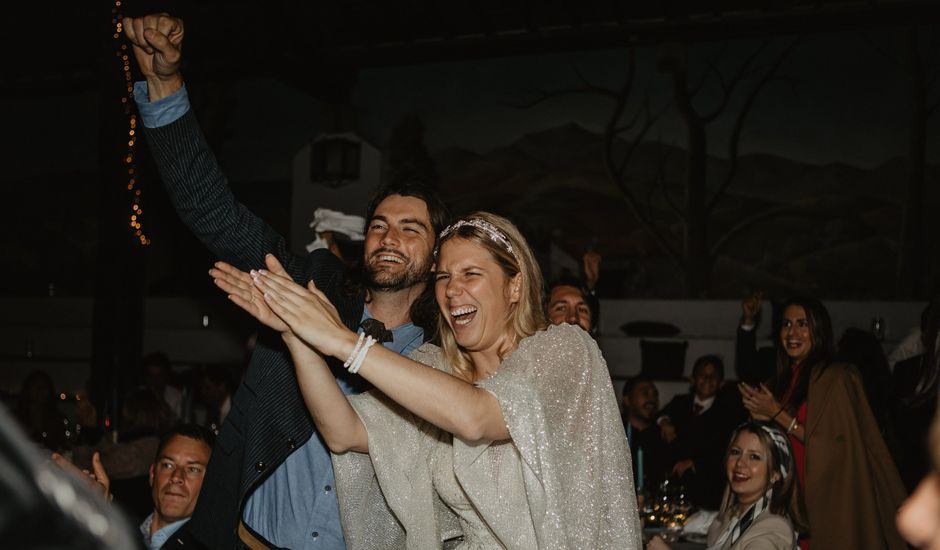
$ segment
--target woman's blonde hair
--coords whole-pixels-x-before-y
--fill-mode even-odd
[[[542,305],[543,283],[542,273],[528,244],[515,225],[506,218],[487,212],[478,211],[462,217],[446,228],[440,235],[435,252],[436,257],[444,243],[452,239],[460,239],[478,244],[487,250],[509,280],[520,273],[519,300],[510,305],[505,335],[499,346],[499,358],[503,359],[525,338],[544,328],[547,323]],[[467,352],[460,348],[445,318],[441,314],[438,318],[438,329],[445,361],[450,364],[455,374],[469,381],[475,381],[475,369]]]
[[[767,422],[749,421],[736,428],[731,436],[725,455],[725,466],[737,438],[742,433],[751,433],[757,436],[766,457],[768,481],[773,472],[779,471],[779,461],[784,460],[787,474],[771,484],[774,490],[769,507],[771,513],[787,517],[798,532],[805,532],[808,527],[807,516],[798,481],[792,449],[789,445],[788,436],[776,426]],[[738,502],[737,495],[731,491],[730,480],[726,483],[726,488],[718,516],[726,520],[733,515]],[[783,454],[773,451],[775,444],[767,430],[778,431],[779,438],[787,444],[788,452]]]

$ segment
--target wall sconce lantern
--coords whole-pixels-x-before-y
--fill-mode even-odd
[[[312,181],[334,188],[340,187],[345,183],[358,180],[360,176],[361,148],[361,143],[342,137],[324,137],[312,143],[311,158],[311,169],[310,176]]]

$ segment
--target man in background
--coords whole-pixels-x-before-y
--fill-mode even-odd
[[[149,473],[149,478],[153,503],[153,511],[139,527],[146,546],[150,550],[192,547],[193,542],[186,537],[175,537],[177,531],[188,522],[194,511],[202,486],[205,473],[212,451],[214,435],[203,427],[192,424],[182,424],[168,432],[162,439]]]
[[[667,478],[673,464],[668,446],[662,438],[660,429],[656,422],[659,411],[659,393],[651,378],[643,373],[627,380],[622,392],[623,413],[622,418],[634,465],[633,469],[635,486],[639,492],[642,488],[653,489]]]

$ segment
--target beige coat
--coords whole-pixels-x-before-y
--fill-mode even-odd
[[[772,513],[767,509],[764,513],[760,514],[742,535],[732,545],[728,539],[720,550],[792,550],[796,541],[796,536],[791,523],[787,518]],[[716,518],[709,528],[708,533],[708,547],[714,545],[717,540],[728,526],[728,520],[722,521]]]
[[[817,365],[812,371],[808,394],[807,424],[805,428],[805,497],[811,532],[811,548],[820,550],[839,549],[866,550],[907,549],[895,527],[896,511],[905,497],[902,482],[867,402],[859,373],[854,366],[835,362],[824,369]]]

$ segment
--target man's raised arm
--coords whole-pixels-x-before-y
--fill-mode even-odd
[[[222,172],[204,137],[192,112],[180,70],[184,30],[183,20],[164,14],[124,19],[125,34],[132,45],[135,57],[146,82],[138,82],[135,87],[135,96],[150,149],[177,213],[195,235],[219,258],[245,271],[263,266],[265,253],[273,253],[292,277],[298,280],[303,272],[300,259],[290,252],[284,238],[237,200],[232,194],[228,180]]]

